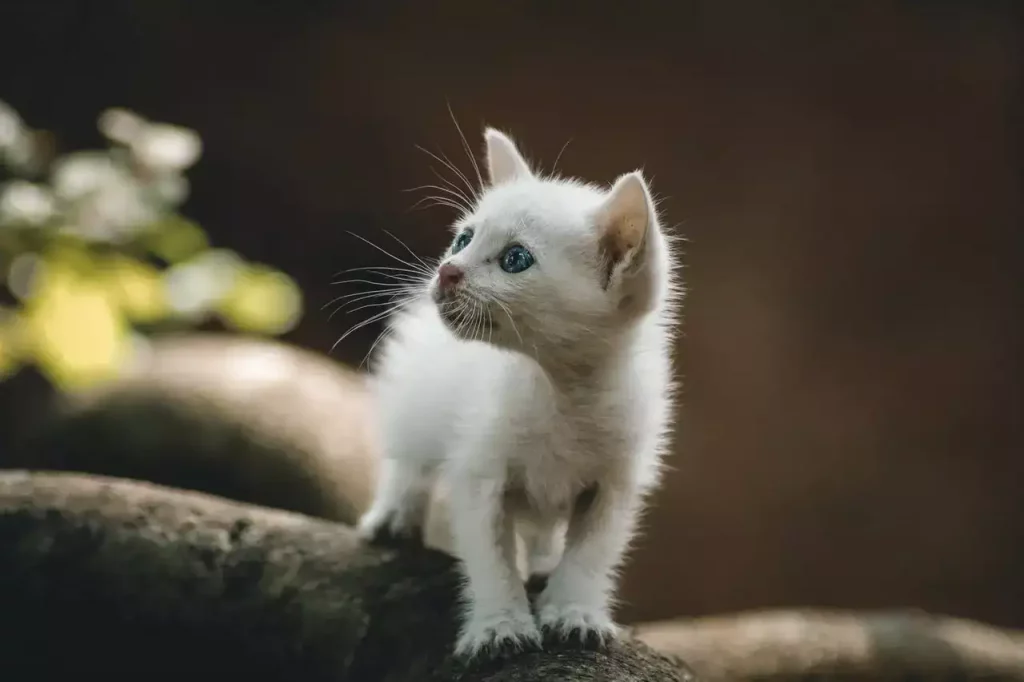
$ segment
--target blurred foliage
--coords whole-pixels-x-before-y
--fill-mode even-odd
[[[112,377],[133,354],[144,350],[147,334],[194,327],[215,320],[242,332],[275,335],[291,330],[301,314],[301,296],[293,280],[265,265],[248,263],[233,251],[212,248],[203,229],[177,212],[190,190],[184,173],[201,155],[201,140],[193,130],[149,121],[124,109],[110,109],[99,117],[99,129],[110,142],[108,150],[56,154],[52,135],[29,128],[14,110],[0,101],[0,238],[0,276],[7,290],[0,289],[0,378],[35,363],[59,389],[75,388]]]

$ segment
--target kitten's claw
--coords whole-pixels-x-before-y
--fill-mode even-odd
[[[589,648],[602,648],[619,635],[619,627],[614,623],[605,610],[570,604],[562,605],[548,603],[539,608],[537,618],[545,637],[562,642],[577,641]]]
[[[512,655],[528,651],[541,649],[541,634],[530,612],[518,613],[502,612],[497,614],[486,616],[472,616],[463,628],[455,647],[455,655],[463,659],[472,659],[482,656],[493,658]]]
[[[371,544],[388,545],[408,544],[423,545],[423,530],[421,526],[412,523],[397,512],[379,512],[371,510],[362,516],[357,525],[357,533],[365,541]]]

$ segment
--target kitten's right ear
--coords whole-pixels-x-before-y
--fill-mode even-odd
[[[493,128],[487,128],[484,134],[486,146],[487,160],[490,184],[494,186],[516,179],[531,177],[532,173],[527,163],[518,150],[515,144],[508,136]]]
[[[599,245],[604,262],[603,285],[608,286],[614,272],[640,268],[650,239],[650,231],[654,216],[653,204],[647,184],[640,172],[636,171],[619,177],[610,190],[595,216],[599,234]]]

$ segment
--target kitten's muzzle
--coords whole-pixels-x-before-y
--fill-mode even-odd
[[[462,269],[449,263],[442,264],[438,271],[438,292],[442,298],[449,298],[463,281],[465,274]]]

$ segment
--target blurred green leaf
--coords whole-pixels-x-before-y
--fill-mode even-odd
[[[168,263],[177,263],[188,259],[210,247],[208,238],[204,230],[197,224],[178,215],[169,215],[164,217],[150,228],[150,235],[147,239],[149,252]]]
[[[277,335],[291,330],[301,316],[301,295],[295,282],[285,274],[263,266],[251,266],[240,274],[233,289],[223,300],[219,308],[220,313],[229,326],[244,331]]]
[[[228,326],[251,333],[280,334],[292,329],[302,313],[301,291],[289,277],[267,266],[248,264],[234,251],[212,248],[204,228],[177,212],[189,191],[183,172],[201,156],[201,140],[193,130],[149,121],[130,111],[115,109],[102,113],[99,126],[112,145],[106,150],[79,151],[57,157],[49,135],[26,127],[14,111],[0,101],[0,169],[8,174],[0,188],[0,277],[20,307],[0,310],[0,380],[31,361],[60,389],[70,389],[111,378],[130,355],[139,329],[188,328],[217,313]],[[37,180],[48,171],[49,184]]]

